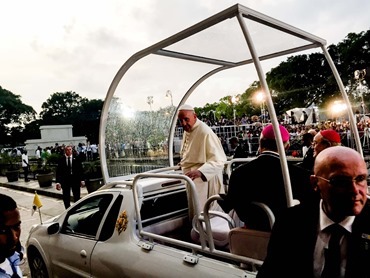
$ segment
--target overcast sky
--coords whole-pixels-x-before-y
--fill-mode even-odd
[[[22,0],[16,1],[0,0],[0,38],[0,86],[21,97],[23,103],[32,106],[37,112],[41,112],[41,106],[54,92],[74,91],[83,97],[90,99],[104,99],[112,79],[125,61],[133,54],[226,8],[238,3],[280,20],[318,36],[327,40],[328,45],[342,41],[349,32],[358,33],[370,29],[370,1],[360,0],[245,0],[236,1],[222,0],[76,0],[53,1],[47,0]]]

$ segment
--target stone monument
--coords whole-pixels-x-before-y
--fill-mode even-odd
[[[35,157],[35,152],[38,146],[42,148],[50,147],[54,147],[56,142],[60,145],[72,145],[76,146],[80,143],[87,144],[87,139],[85,136],[73,137],[72,128],[74,127],[71,125],[50,125],[46,126],[40,126],[41,135],[41,139],[30,139],[25,142],[29,157]]]

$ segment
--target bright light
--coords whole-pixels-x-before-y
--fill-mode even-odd
[[[346,110],[347,108],[346,104],[341,101],[334,101],[331,107],[331,110],[334,114],[338,115],[342,112]]]
[[[235,104],[239,101],[239,97],[237,96],[232,96],[231,101],[234,105]]]
[[[255,96],[257,102],[262,103],[265,101],[265,96],[263,92],[261,91],[260,91],[256,93]]]
[[[125,118],[129,119],[134,118],[135,112],[135,110],[133,108],[126,106],[121,110],[121,115]]]

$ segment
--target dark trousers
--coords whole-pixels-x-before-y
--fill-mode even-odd
[[[28,166],[25,167],[22,167],[24,172],[24,177],[25,181],[29,181],[28,176],[28,171],[29,173]]]
[[[63,201],[65,208],[66,209],[70,207],[71,193],[71,188],[72,190],[73,198],[74,202],[77,202],[80,198],[80,182],[72,184],[67,182],[67,183],[60,185],[62,186],[63,200]]]

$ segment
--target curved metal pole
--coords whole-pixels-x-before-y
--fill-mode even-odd
[[[264,93],[266,98],[267,106],[271,119],[275,136],[277,143],[278,150],[280,155],[280,162],[282,170],[285,187],[285,191],[287,203],[288,207],[295,205],[293,198],[288,168],[286,155],[284,146],[282,140],[279,125],[274,107],[272,100],[262,67],[253,42],[247,27],[241,13],[237,17],[253,59],[254,64]]]
[[[322,48],[324,55],[331,69],[336,80],[343,98],[346,104],[348,111],[348,115],[350,123],[351,128],[351,132],[354,137],[357,151],[361,154],[362,157],[364,157],[362,147],[356,122],[354,115],[352,112],[351,108],[351,104],[348,97],[344,87],[343,83],[332,59],[326,48],[324,46],[320,47]]]
[[[204,75],[193,84],[185,94],[181,100],[178,106],[172,119],[168,141],[169,141],[169,149],[168,154],[169,152],[169,158],[170,166],[174,166],[173,161],[173,142],[175,131],[177,119],[177,115],[179,107],[186,102],[186,101],[193,92],[200,84],[211,76],[221,71],[235,67],[233,66],[223,66],[218,68],[217,68],[209,72]]]
[[[132,65],[140,59],[150,54],[150,52],[146,51],[140,51],[133,55],[124,63],[115,76],[108,90],[106,97],[104,101],[100,122],[99,137],[99,152],[103,177],[103,178],[106,183],[109,176],[106,162],[105,143],[105,134],[107,121],[108,117],[109,107],[114,94],[117,88],[119,83],[124,75]]]

